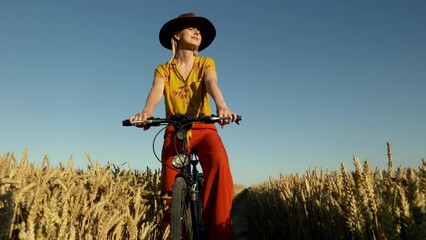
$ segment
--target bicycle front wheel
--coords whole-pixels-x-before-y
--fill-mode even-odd
[[[175,181],[172,187],[173,189],[171,202],[170,209],[171,213],[170,226],[170,234],[171,240],[177,240],[184,239],[193,240],[192,219],[191,215],[190,200],[188,194],[189,189],[184,178],[179,176],[175,180]]]

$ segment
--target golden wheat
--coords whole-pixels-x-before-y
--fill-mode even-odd
[[[425,175],[426,171],[426,161],[422,159],[422,165],[418,170],[399,166],[393,173],[393,161],[390,146],[388,143],[388,167],[387,172],[370,169],[370,164],[367,160],[362,165],[357,157],[353,159],[355,168],[355,172],[348,172],[343,163],[340,172],[324,172],[317,169],[307,171],[302,176],[298,173],[288,176],[280,175],[278,179],[271,179],[267,182],[249,188],[247,193],[250,211],[247,212],[249,224],[249,236],[253,239],[384,239],[426,239]]]
[[[349,173],[343,163],[339,171],[330,171],[316,168],[307,170],[304,174],[285,175],[281,174],[277,179],[271,178],[266,182],[247,188],[241,185],[235,185],[235,194],[244,191],[244,196],[248,198],[247,214],[249,239],[352,239],[426,239],[426,160],[422,158],[422,165],[417,169],[399,166],[394,170],[391,147],[388,143],[388,166],[387,171],[372,170],[367,160],[362,165],[357,157],[353,158],[355,170]],[[166,239],[169,231],[169,227],[163,233],[162,218],[166,208],[165,201],[168,197],[161,194],[161,177],[159,172],[148,169],[141,171],[123,170],[112,164],[102,166],[87,154],[88,166],[86,171],[73,168],[74,157],[70,158],[65,166],[52,167],[46,154],[40,167],[32,165],[28,160],[28,153],[26,150],[19,162],[13,154],[3,154],[0,158],[0,239]]]
[[[73,170],[73,157],[70,158],[66,167],[61,164],[57,167],[51,167],[47,155],[43,160],[41,167],[34,167],[28,160],[28,152],[25,151],[19,164],[17,162],[14,154],[3,154],[0,159],[0,212],[1,216],[0,239],[12,238],[29,239],[138,239],[142,236],[146,239],[159,239],[163,237],[161,222],[164,209],[164,199],[161,195],[159,171],[132,172],[131,170],[121,170],[111,164],[101,167],[99,163],[94,161],[87,155],[89,163],[87,171]]]

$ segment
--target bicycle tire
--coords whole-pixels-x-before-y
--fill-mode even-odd
[[[184,239],[193,240],[192,219],[191,213],[190,200],[187,194],[189,190],[185,180],[183,177],[177,176],[172,187],[173,190],[172,195],[170,209],[170,240],[177,240]]]

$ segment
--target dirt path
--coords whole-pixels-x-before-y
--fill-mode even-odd
[[[231,214],[232,214],[233,223],[235,238],[235,240],[247,240],[248,238],[246,233],[248,225],[247,220],[247,215],[246,217],[247,211],[247,193],[248,189],[241,191],[234,199],[233,206]]]

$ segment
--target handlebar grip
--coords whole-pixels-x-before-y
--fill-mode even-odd
[[[237,116],[237,120],[236,118],[235,123],[239,125],[239,122],[242,120],[242,116],[238,115]]]
[[[125,119],[127,120],[123,120],[122,125],[123,126],[133,126],[130,121],[129,119]]]

